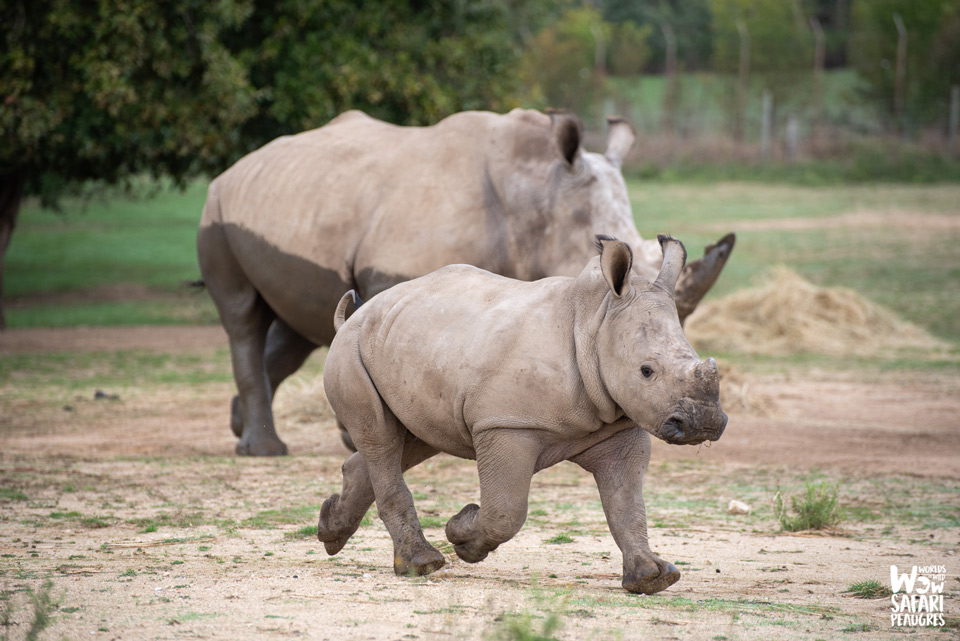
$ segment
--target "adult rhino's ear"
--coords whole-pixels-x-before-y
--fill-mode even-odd
[[[557,111],[549,111],[551,122],[551,133],[556,147],[568,166],[573,166],[580,148],[583,127],[581,121],[574,115],[567,112]]]
[[[663,259],[660,271],[653,284],[674,298],[676,284],[686,262],[686,251],[684,245],[678,240],[663,234],[658,234],[658,239],[663,252]]]
[[[596,241],[601,254],[600,259],[601,271],[613,294],[618,298],[622,297],[630,291],[630,279],[633,256],[632,250],[627,243],[605,235],[596,235]]]
[[[607,148],[604,155],[610,163],[618,169],[621,168],[623,161],[631,150],[636,140],[636,132],[632,125],[623,118],[616,116],[608,116],[607,120],[608,124],[608,133]]]

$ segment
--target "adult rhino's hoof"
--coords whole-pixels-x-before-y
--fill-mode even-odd
[[[622,583],[624,589],[632,593],[645,594],[655,594],[667,588],[677,582],[681,575],[677,568],[671,563],[658,560],[656,564],[649,562],[631,572],[625,571]]]
[[[345,545],[358,528],[363,518],[348,521],[338,518],[340,495],[335,494],[326,499],[322,505],[318,523],[318,540],[324,543],[325,551],[331,556],[337,554]]]
[[[237,438],[241,438],[243,431],[243,417],[241,408],[239,395],[235,395],[232,400],[231,403],[230,426],[233,433]]]
[[[276,438],[263,438],[258,440],[241,438],[236,447],[236,454],[243,456],[283,456],[288,454],[287,446],[283,442]]]
[[[442,568],[445,564],[445,560],[441,553],[431,546],[427,548],[419,550],[409,559],[402,558],[400,555],[395,556],[394,563],[394,569],[396,574],[400,576],[422,576],[430,574]]]

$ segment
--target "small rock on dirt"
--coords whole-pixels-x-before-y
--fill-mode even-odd
[[[751,513],[751,508],[747,503],[734,499],[729,502],[727,510],[729,514],[745,515]]]

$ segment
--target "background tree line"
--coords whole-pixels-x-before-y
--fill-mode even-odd
[[[750,72],[762,76],[773,91],[784,92],[810,76],[815,44],[811,18],[825,33],[825,67],[855,67],[863,96],[892,118],[898,108],[920,126],[942,122],[951,85],[960,83],[960,0],[409,0],[405,2],[329,0],[163,0],[0,0],[0,265],[23,195],[38,195],[49,204],[79,185],[118,183],[140,175],[164,176],[180,183],[195,175],[217,173],[247,152],[280,135],[320,126],[342,111],[356,108],[397,124],[429,124],[461,109],[507,110],[515,106],[567,107],[589,118],[618,80],[662,73],[671,64],[676,72],[734,75],[739,71],[743,30],[750,34]],[[906,105],[893,104],[897,42],[896,13],[909,31]]]

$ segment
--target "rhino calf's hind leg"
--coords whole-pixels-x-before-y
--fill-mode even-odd
[[[445,531],[457,554],[464,561],[474,563],[481,561],[501,544],[511,539],[521,528],[526,519],[530,484],[540,450],[539,444],[534,437],[508,430],[490,430],[478,436],[475,441],[481,496],[480,505],[468,504],[447,523]]]
[[[340,551],[349,539],[356,531],[375,498],[366,463],[361,454],[353,453],[342,466],[343,486],[340,494],[334,494],[323,503],[318,524],[318,539],[325,544],[325,549],[330,556]],[[436,454],[437,450],[418,439],[408,432],[403,447],[403,453],[401,465],[404,472]]]
[[[623,587],[630,592],[652,594],[663,590],[679,580],[681,574],[674,565],[657,557],[649,547],[644,501],[642,494],[643,477],[649,462],[651,447],[649,434],[637,426],[620,432],[570,459],[593,474],[597,484],[609,528],[623,556]]]

